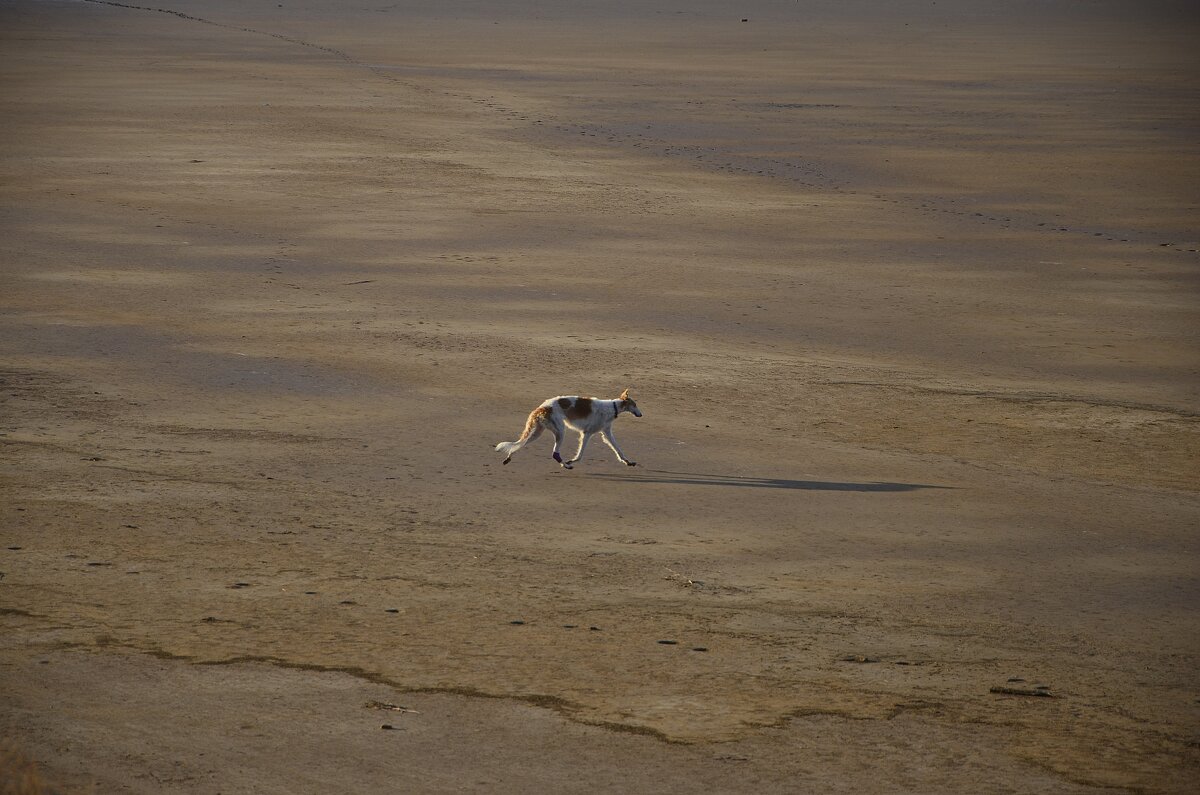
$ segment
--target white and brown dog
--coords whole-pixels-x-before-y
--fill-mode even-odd
[[[579,461],[591,436],[598,433],[623,464],[634,467],[636,463],[625,458],[612,435],[611,427],[614,420],[623,412],[627,411],[639,418],[642,414],[626,388],[617,399],[602,399],[574,396],[562,396],[548,399],[529,414],[523,433],[517,441],[497,443],[495,450],[506,454],[503,464],[508,464],[515,452],[539,437],[544,430],[549,429],[555,438],[552,456],[564,468],[571,469],[574,463]],[[573,459],[563,462],[560,452],[566,426],[580,433],[578,449]]]

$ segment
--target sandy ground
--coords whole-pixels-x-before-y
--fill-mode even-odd
[[[1186,792],[1200,771],[1197,348],[1197,24],[1184,4],[619,2],[302,3],[158,0],[154,5],[54,1],[0,3],[3,249],[0,737],[54,789],[87,792],[547,791]],[[622,467],[597,443],[573,473],[556,468],[543,441],[502,467],[492,445],[517,436],[528,410],[555,393],[614,396],[631,386],[646,417],[621,417],[615,434],[638,468]]]

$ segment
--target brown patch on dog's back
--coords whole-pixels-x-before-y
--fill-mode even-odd
[[[566,415],[569,419],[578,420],[588,417],[592,412],[592,398],[580,397],[575,399],[574,404],[569,409],[565,406],[562,408],[566,409]]]
[[[560,397],[557,402],[558,404],[564,411],[570,408],[572,404],[572,399],[565,397]]]

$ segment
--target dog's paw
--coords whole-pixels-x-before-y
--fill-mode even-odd
[[[553,452],[552,455],[553,459],[562,465],[564,463],[563,460],[558,452]]]
[[[561,462],[561,464],[564,469],[569,469],[567,470],[573,469],[573,467],[572,463],[568,462]]]
[[[505,465],[509,464],[511,460],[511,458],[507,458],[503,460],[502,464]]]
[[[632,461],[626,461],[624,462],[627,466],[632,467],[637,466],[637,463]]]

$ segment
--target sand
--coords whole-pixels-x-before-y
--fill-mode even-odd
[[[0,728],[11,774],[31,764],[51,792],[534,791],[1187,792],[1199,771],[1197,305],[1197,21],[1184,4],[1060,3],[188,2],[50,2],[0,4],[3,239]],[[492,445],[517,436],[529,409],[553,394],[615,395],[631,386],[645,417],[619,419],[615,435],[638,467],[624,468],[597,442],[574,472],[559,470],[542,440],[502,467]]]

